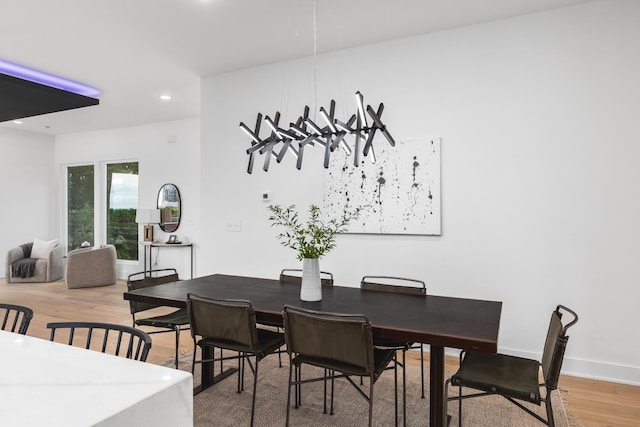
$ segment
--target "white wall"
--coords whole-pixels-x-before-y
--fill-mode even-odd
[[[50,213],[54,198],[54,169],[52,160],[54,151],[54,138],[50,136],[0,128],[0,198],[3,202],[0,211],[0,254],[5,255],[8,250],[24,243],[32,241],[35,237],[48,240],[60,237],[57,232],[57,223]],[[0,277],[5,277],[4,258],[0,271]]]
[[[159,189],[164,183],[174,183],[180,191],[182,203],[182,215],[181,224],[175,234],[183,241],[193,241],[197,246],[200,242],[197,237],[200,220],[200,123],[198,119],[188,119],[163,123],[102,131],[63,135],[56,137],[55,150],[56,192],[56,198],[58,218],[63,214],[60,205],[63,195],[59,192],[64,189],[64,167],[68,165],[96,162],[100,165],[111,162],[128,161],[139,161],[139,208],[155,208]],[[157,263],[157,268],[176,267],[181,278],[188,278],[190,273],[189,256],[188,250],[171,248],[153,252],[153,258]],[[118,276],[123,279],[130,273],[142,270],[143,254],[140,248],[140,261],[136,263],[122,261],[118,262]],[[155,229],[155,240],[166,241],[168,234],[163,233],[156,224]],[[104,243],[98,235],[96,243]],[[61,220],[55,223],[63,226]]]
[[[237,126],[240,120],[252,125],[258,112],[271,115],[280,110],[284,124],[297,119],[306,103],[316,112],[333,98],[338,102],[337,116],[345,119],[354,111],[353,92],[360,90],[369,104],[385,103],[384,121],[396,139],[442,136],[442,237],[347,235],[339,237],[336,250],[321,260],[321,267],[334,273],[339,284],[356,286],[363,273],[415,276],[426,280],[429,293],[503,301],[499,349],[535,358],[540,354],[550,313],[559,302],[578,311],[581,320],[572,330],[564,372],[640,384],[640,342],[632,315],[639,299],[640,247],[639,157],[640,65],[637,43],[640,38],[640,2],[609,0],[328,54],[206,78],[202,85],[202,211],[206,226],[197,240],[200,245],[198,274],[227,273],[276,277],[281,268],[298,266],[293,251],[278,245],[260,194],[272,189],[274,203],[306,205],[321,202],[324,176],[319,154],[314,160],[307,149],[302,172],[296,170],[291,158],[263,173],[260,169],[262,157],[258,157],[253,175],[246,174],[248,140]],[[226,232],[227,222],[241,220],[241,232]]]

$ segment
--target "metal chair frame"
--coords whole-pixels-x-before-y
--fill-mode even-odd
[[[130,301],[130,310],[133,321],[133,327],[145,326],[164,329],[167,330],[151,331],[144,331],[150,334],[175,332],[175,368],[178,369],[179,359],[179,355],[180,335],[181,331],[189,329],[189,318],[186,309],[179,309],[167,314],[141,319],[136,319],[136,314],[145,311],[153,309],[162,306],[153,304]],[[176,268],[167,268],[129,274],[127,284],[128,291],[173,282],[179,280],[178,274]],[[160,276],[158,274],[171,272],[171,274]],[[142,275],[144,276],[139,279],[135,277]]]
[[[539,405],[544,402],[547,419],[545,419],[518,401],[518,397],[510,396],[507,391],[502,392],[497,390],[498,385],[492,386],[492,390],[485,390],[480,392],[462,395],[462,387],[477,388],[472,385],[458,379],[455,374],[445,382],[445,394],[450,383],[459,387],[458,396],[449,397],[445,395],[445,402],[455,400],[459,401],[458,412],[458,425],[462,427],[462,400],[477,397],[498,394],[544,424],[551,427],[555,426],[551,396],[551,392],[556,389],[567,343],[569,338],[566,334],[569,327],[577,323],[578,315],[572,310],[562,305],[558,305],[552,314],[541,363],[531,359],[524,359],[528,362],[537,363],[543,374],[544,382],[538,384],[539,388],[545,387],[545,396],[531,396],[527,401]],[[562,325],[562,310],[573,317],[570,321]],[[460,365],[462,368],[467,353],[464,349],[460,354]],[[491,356],[493,360],[513,357],[506,355],[499,354]],[[492,368],[488,365],[487,369]]]
[[[30,308],[18,305],[10,304],[0,303],[0,318],[2,322],[0,326],[0,329],[3,330],[25,335],[33,316],[33,312]]]
[[[417,279],[394,276],[368,275],[362,277],[361,284],[361,289],[379,292],[400,293],[427,296],[426,285],[424,281]],[[424,351],[421,343],[383,342],[376,343],[374,339],[374,345],[383,348],[393,348],[402,352],[402,361],[397,363],[402,367],[403,395],[403,422],[406,426],[406,371],[405,373],[406,351],[412,349],[420,349],[421,387],[421,398],[425,399],[424,372]]]
[[[295,386],[295,409],[300,406],[301,384],[324,381],[324,413],[327,414],[327,380],[331,379],[331,392],[330,415],[334,415],[334,384],[336,378],[345,378],[369,404],[369,426],[372,427],[374,384],[391,361],[395,361],[395,350],[379,350],[374,348],[371,324],[365,316],[361,315],[321,312],[294,307],[285,305],[283,312],[285,334],[290,362],[289,372],[286,425],[289,425],[291,401],[291,386]],[[361,335],[360,339],[363,344],[362,353],[365,359],[360,362],[336,358],[330,351],[323,351],[321,342],[325,342],[326,334],[333,330],[338,325],[360,328]],[[295,318],[292,322],[292,316],[300,318],[312,319],[316,327],[320,324],[325,324],[330,328],[325,332],[318,329],[314,335],[321,347],[311,350],[297,342],[297,326]],[[324,369],[323,376],[301,380],[301,367],[304,363]],[[351,378],[351,376],[369,376],[369,393],[364,392]],[[393,363],[394,379],[395,424],[397,427],[398,419],[397,394],[397,364]],[[382,354],[380,366],[375,366],[374,351]],[[300,334],[309,333],[308,324]]]
[[[280,333],[257,328],[255,311],[251,303],[245,300],[217,299],[203,297],[190,293],[187,297],[187,309],[191,322],[191,333],[194,343],[192,370],[196,363],[221,361],[230,359],[235,357],[223,357],[222,355],[218,358],[196,361],[196,350],[198,346],[225,349],[237,352],[238,368],[238,393],[244,390],[245,359],[247,361],[254,377],[251,416],[250,426],[254,426],[256,392],[258,375],[259,361],[274,352],[284,344],[284,336]],[[200,320],[206,313],[206,323],[201,325]],[[250,356],[254,357],[255,367],[251,362]],[[202,337],[199,341],[196,336]]]
[[[140,361],[145,362],[152,344],[151,337],[142,330],[123,325],[95,322],[53,322],[47,324],[47,328],[51,330],[49,341],[55,341],[55,335],[57,330],[68,330],[68,339],[66,344],[71,345],[76,345],[81,339],[76,340],[77,337],[76,332],[83,331],[82,336],[86,330],[86,337],[83,344],[85,349],[91,349],[92,340],[96,337],[99,339],[101,334],[102,338],[100,350],[103,353],[107,353],[107,346],[115,340],[115,348],[112,354],[123,357]]]
[[[279,276],[279,281],[282,283],[301,285],[303,269],[282,269]],[[334,278],[332,272],[320,271],[321,281],[321,286],[329,287],[334,286]],[[279,367],[283,367],[282,366],[281,354],[287,351],[280,348],[278,351]],[[280,327],[277,325],[265,324],[267,326],[273,326],[277,328],[277,331],[280,331]]]

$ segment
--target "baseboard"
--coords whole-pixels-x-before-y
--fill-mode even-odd
[[[576,358],[565,357],[562,369],[562,374],[577,377],[618,383],[636,386],[640,386],[640,367],[629,366],[611,363],[594,361]],[[499,351],[506,354],[538,360],[541,358],[541,354],[506,348],[500,348]],[[444,353],[448,356],[458,357],[460,353],[460,349],[447,348]],[[429,346],[425,344],[424,348],[425,352],[429,352]]]
[[[636,386],[640,386],[640,367],[629,366],[605,362],[595,361],[577,358],[565,357],[562,369],[562,374],[578,377],[632,385]],[[527,358],[533,358],[539,360],[542,356],[538,354],[511,349],[500,349],[501,352]]]
[[[569,358],[565,358],[562,373],[568,375],[592,379],[631,385],[636,386],[640,386],[640,368],[631,366],[591,361],[581,359]]]
[[[127,280],[129,275],[136,273],[143,271],[137,263],[135,264],[126,262],[117,262],[117,279],[122,280]]]

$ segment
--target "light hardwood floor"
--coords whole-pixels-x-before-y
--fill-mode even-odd
[[[116,285],[103,287],[79,289],[67,289],[63,281],[48,283],[26,284],[7,284],[4,279],[0,279],[0,301],[27,306],[34,310],[34,316],[28,331],[28,335],[48,339],[49,334],[46,324],[53,321],[62,321],[81,320],[106,322],[130,325],[131,319],[128,302],[123,299],[123,294],[126,290],[126,284],[120,280]],[[570,414],[577,425],[588,427],[640,427],[640,387],[580,378],[563,375],[560,381],[560,388],[567,391],[565,394]],[[174,353],[174,333],[152,334],[153,344],[147,362],[159,364],[171,358]],[[193,351],[193,343],[189,331],[181,333],[180,354]],[[447,369],[456,370],[457,358],[447,357]],[[410,352],[409,363],[419,364],[419,352]]]

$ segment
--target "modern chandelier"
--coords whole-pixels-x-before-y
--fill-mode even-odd
[[[251,147],[246,150],[249,160],[247,172],[251,174],[256,153],[265,155],[263,170],[268,171],[272,156],[279,164],[289,151],[297,158],[296,165],[297,169],[301,170],[304,151],[307,146],[319,146],[324,148],[324,167],[329,168],[330,154],[338,148],[343,149],[347,155],[353,154],[353,165],[358,167],[362,156],[366,157],[370,155],[371,162],[375,163],[375,154],[373,146],[373,140],[377,131],[381,132],[391,146],[395,146],[395,142],[381,119],[384,108],[383,102],[379,104],[378,109],[374,110],[370,105],[364,106],[363,96],[359,91],[355,93],[356,101],[356,111],[345,123],[335,118],[335,101],[331,100],[329,110],[321,107],[319,112],[325,123],[323,128],[309,117],[309,107],[305,106],[303,114],[294,122],[290,123],[288,130],[280,127],[280,112],[276,112],[273,118],[258,113],[256,123],[253,130],[241,122],[239,126],[251,139]],[[269,135],[263,138],[259,137],[262,121],[267,124]]]

